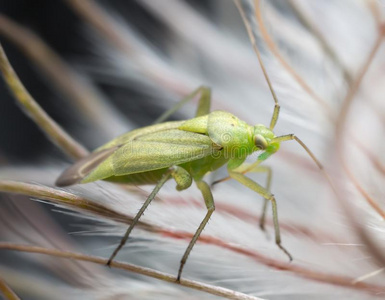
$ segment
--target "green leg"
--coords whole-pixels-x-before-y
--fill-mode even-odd
[[[257,165],[261,162],[258,162],[258,164],[246,164],[246,163],[237,168],[236,171],[239,173],[244,174],[252,172],[266,172],[267,174],[266,190],[270,192],[272,175],[272,170],[270,167],[266,166],[259,166]],[[261,230],[265,231],[265,225],[266,213],[269,199],[268,201],[265,197],[264,199],[263,208],[262,207],[262,212],[259,223]],[[232,177],[229,176],[213,182],[211,185],[211,187],[221,182],[223,182],[228,180]]]
[[[155,197],[161,188],[170,177],[174,171],[175,170],[170,170],[165,173],[155,187],[142,206],[130,225],[120,243],[116,249],[114,251],[110,257],[107,263],[109,267],[112,261],[120,250],[125,244],[131,232],[148,206]]]
[[[250,164],[245,164],[241,166],[241,169],[237,167],[236,171],[243,174],[248,173],[254,172],[257,173],[267,173],[266,189],[269,193],[271,188],[272,170],[270,167],[266,166],[254,166],[254,167]],[[265,198],[262,200],[264,200],[261,217],[260,216],[260,221],[259,223],[261,230],[265,231],[265,225],[266,213],[268,205],[269,200]]]
[[[270,167],[264,166],[260,166],[260,167],[254,170],[249,171],[252,172],[266,172],[267,174],[266,189],[269,193],[271,189],[272,170]],[[261,230],[265,231],[265,224],[266,214],[268,203],[268,201],[265,197],[264,200],[261,217],[260,218],[260,226]]]
[[[197,111],[195,117],[198,117],[209,113],[210,111],[211,99],[211,92],[210,88],[203,86],[201,86],[190,94],[188,95],[177,103],[170,109],[164,113],[157,119],[155,120],[154,124],[160,123],[164,121],[168,118],[174,113],[182,107],[200,93],[201,95],[199,102]]]
[[[273,219],[274,226],[275,232],[275,240],[278,247],[288,256],[291,261],[292,257],[290,254],[281,244],[280,230],[278,220],[277,206],[275,197],[266,189],[254,181],[237,171],[228,170],[230,177],[236,180],[242,184],[256,192],[272,203]]]
[[[182,258],[180,263],[180,267],[178,273],[177,280],[179,283],[183,269],[184,266],[190,253],[198,238],[208,222],[211,216],[215,209],[215,207],[213,197],[209,186],[206,182],[202,181],[201,181],[196,182],[196,183],[202,194],[208,211],[206,215],[199,226],[188,246]]]
[[[211,89],[207,87],[200,87],[201,96],[199,100],[198,107],[196,112],[195,117],[199,117],[210,113],[211,103]]]

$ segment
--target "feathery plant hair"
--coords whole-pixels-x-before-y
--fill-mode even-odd
[[[385,161],[383,157],[385,120],[384,93],[384,7],[376,0],[322,1],[175,1],[117,1],[67,0],[53,4],[47,0],[38,10],[52,17],[46,30],[30,11],[34,8],[22,1],[15,5],[17,11],[27,11],[28,15],[15,14],[8,4],[0,4],[0,38],[4,49],[0,53],[0,67],[4,80],[0,92],[5,109],[0,109],[1,128],[0,163],[0,225],[0,294],[6,299],[104,299],[132,298],[139,299],[213,299],[217,296],[232,299],[374,299],[384,297],[384,193]],[[328,176],[323,175],[303,150],[293,143],[282,144],[279,152],[263,164],[264,172],[250,176],[260,183],[269,182],[279,205],[281,236],[295,260],[290,264],[270,240],[273,233],[272,215],[266,214],[266,235],[258,226],[264,200],[230,180],[214,187],[216,210],[190,256],[180,283],[175,285],[175,276],[181,255],[206,211],[197,189],[176,192],[173,183],[166,184],[133,231],[131,238],[109,269],[103,265],[153,187],[132,187],[104,182],[61,188],[54,187],[54,180],[68,164],[85,156],[93,149],[125,131],[151,124],[171,106],[202,84],[212,87],[214,109],[229,111],[249,123],[274,127],[276,120],[270,120],[274,106],[269,85],[273,87],[281,108],[275,131],[277,136],[293,132],[301,138],[323,164]],[[192,118],[196,102],[169,116],[172,120]],[[220,170],[207,179],[214,183],[227,175]],[[257,59],[262,61],[270,80],[268,85]],[[29,122],[20,111],[28,115],[36,125]],[[256,56],[252,47],[258,47],[260,54]]]

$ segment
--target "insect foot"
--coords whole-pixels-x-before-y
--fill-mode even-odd
[[[293,261],[293,257],[292,256],[282,245],[277,243],[277,245],[289,258],[289,262],[292,262]]]
[[[107,261],[106,266],[108,266],[110,269],[111,267],[112,259],[111,258]]]

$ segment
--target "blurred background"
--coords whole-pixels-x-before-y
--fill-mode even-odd
[[[241,2],[253,30],[266,68],[281,105],[281,114],[274,132],[278,135],[295,133],[321,161],[335,186],[338,198],[322,173],[302,148],[295,142],[282,143],[280,151],[264,163],[273,169],[272,191],[277,198],[283,244],[294,257],[294,262],[288,265],[286,256],[275,246],[270,209],[268,215],[267,236],[257,228],[263,202],[261,197],[237,183],[229,181],[216,186],[213,192],[217,208],[203,235],[237,247],[239,251],[221,246],[214,242],[197,243],[189,258],[182,276],[267,299],[374,299],[383,297],[385,291],[383,262],[363,237],[370,236],[377,248],[383,250],[384,187],[385,161],[382,155],[384,148],[384,49],[382,44],[383,2],[358,0],[326,1],[275,1],[262,1],[258,6],[261,16],[255,13],[253,0]],[[231,0],[97,1],[2,0],[0,4],[0,40],[11,63],[26,88],[47,113],[72,136],[90,151],[126,131],[148,125],[180,99],[201,85],[212,87],[212,108],[229,111],[250,124],[269,124],[274,104],[238,10]],[[47,256],[29,255],[0,250],[0,275],[24,299],[98,299],[214,299],[218,297],[135,274]],[[125,223],[63,205],[53,206],[21,195],[1,193],[0,234],[2,240],[75,251],[105,257],[110,255],[126,228]],[[181,193],[175,192],[174,182],[169,182],[146,212],[142,220],[152,228],[141,227],[134,230],[131,240],[120,253],[118,259],[175,275],[188,241],[172,233],[193,233],[205,214],[203,199],[195,187]],[[0,179],[21,181],[53,188],[55,179],[73,161],[64,155],[25,114],[2,81],[0,85]],[[153,187],[132,187],[127,191],[108,183],[101,182],[63,189],[129,216],[134,215]],[[193,118],[197,103],[196,99],[171,116],[172,120]],[[356,83],[374,48],[376,53],[358,88]],[[208,183],[227,175],[224,169],[207,177]],[[266,182],[266,174],[252,174],[251,177],[262,184]],[[245,249],[255,254],[243,255],[239,249]]]

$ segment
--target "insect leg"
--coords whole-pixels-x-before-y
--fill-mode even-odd
[[[277,147],[273,147],[269,149],[268,149],[259,155],[257,161],[251,164],[247,164],[245,163],[235,169],[231,170],[238,172],[237,173],[245,174],[249,172],[251,172],[251,170],[257,170],[260,163],[264,161],[274,154],[278,149]],[[231,179],[231,176],[226,177],[215,181],[211,184],[211,187],[221,182],[227,181],[227,180]],[[278,138],[274,138],[274,140],[276,139]],[[285,137],[286,139],[286,136],[282,136]]]
[[[118,246],[114,251],[110,257],[107,263],[108,267],[110,265],[112,261],[120,250],[125,244],[132,230],[137,223],[144,212],[164,184],[170,177],[171,176],[173,171],[169,169],[162,177],[146,200],[133,220],[126,232],[124,236],[121,240],[119,245]]]
[[[195,116],[196,117],[202,116],[210,113],[211,103],[211,89],[207,87],[201,87],[201,96],[199,100],[198,107]]]
[[[272,171],[271,167],[267,166],[258,166],[250,170],[247,171],[250,172],[257,172],[262,173],[260,172],[267,173],[266,189],[270,193],[272,175]],[[266,213],[269,199],[264,198],[263,208],[262,209],[262,213],[259,221],[259,225],[261,229],[261,230],[265,231],[265,223]]]
[[[215,207],[213,197],[209,186],[206,182],[202,181],[201,181],[196,182],[196,183],[202,194],[208,211],[207,211],[206,215],[199,226],[188,246],[181,260],[177,278],[178,283],[179,282],[181,277],[182,271],[185,264],[190,253],[198,238],[208,222],[211,216],[215,209]]]
[[[247,164],[245,163],[236,169],[237,173],[245,174],[251,172],[266,172],[267,174],[266,190],[270,192],[271,183],[272,175],[272,171],[271,167],[265,166],[258,166],[258,164]],[[266,213],[268,202],[269,201],[265,197],[264,200],[261,217],[260,218],[259,223],[261,230],[265,231],[265,223]],[[211,184],[211,188],[212,187],[217,184],[228,180],[232,178],[229,176],[215,181]]]
[[[281,244],[280,230],[278,220],[278,216],[276,200],[273,194],[272,194],[266,189],[254,181],[242,174],[236,171],[228,170],[231,177],[247,187],[251,189],[259,194],[272,203],[273,219],[274,226],[275,232],[275,240],[278,247],[289,257],[290,261],[292,260],[292,256]]]
[[[196,113],[196,117],[204,115],[209,113],[210,111],[211,99],[211,92],[210,88],[203,86],[201,86],[195,90],[190,94],[178,102],[172,107],[164,113],[157,119],[154,122],[154,124],[160,123],[164,121],[168,118],[174,113],[182,107],[200,93],[201,95],[198,105],[198,108]]]

